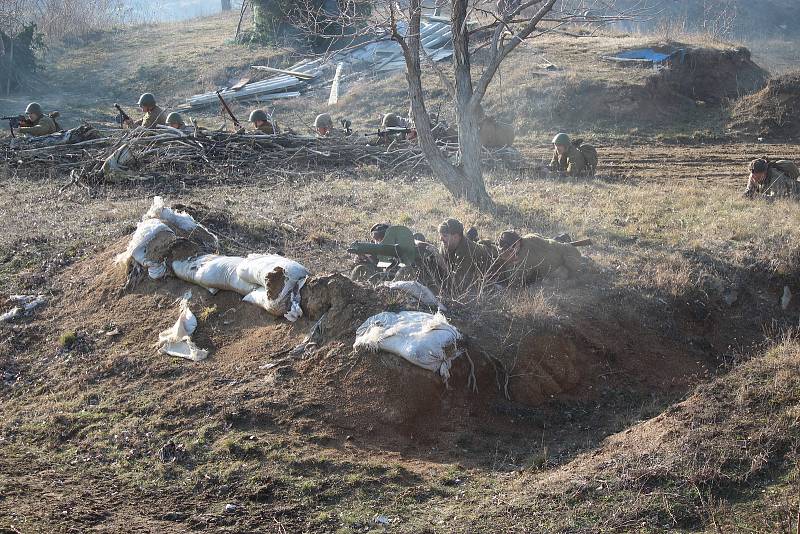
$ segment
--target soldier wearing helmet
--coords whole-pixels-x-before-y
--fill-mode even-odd
[[[131,128],[138,126],[150,129],[154,129],[157,125],[166,125],[166,112],[157,105],[154,95],[150,93],[143,93],[138,100],[138,104],[144,115],[139,121],[135,122],[131,120],[125,121],[124,126]]]
[[[249,119],[255,129],[254,133],[261,133],[271,135],[279,133],[278,128],[270,118],[265,111],[259,109],[251,112]]]
[[[315,118],[314,125],[316,132],[317,137],[331,137],[334,133],[334,126],[333,121],[329,113],[321,113]]]
[[[581,254],[576,247],[569,243],[564,243],[535,234],[520,236],[517,232],[511,230],[503,232],[498,238],[497,247],[499,254],[496,267],[498,282],[514,285],[525,285],[531,283],[548,275],[561,279],[565,279],[575,275],[580,271],[583,260]]]
[[[574,145],[566,133],[559,133],[553,139],[554,151],[552,159],[548,167],[550,171],[564,174],[574,177],[587,173],[589,169],[586,158],[579,148]]]
[[[50,116],[44,114],[41,105],[35,102],[31,102],[27,107],[25,111],[25,120],[20,123],[19,133],[33,137],[47,135],[58,132],[60,128],[52,116],[57,116],[57,113]]]
[[[185,127],[185,124],[180,114],[176,112],[171,112],[166,119],[166,124],[171,127],[177,129],[181,129]]]
[[[385,133],[385,139],[389,141],[400,140],[412,140],[416,138],[416,131],[411,120],[402,117],[394,113],[388,113],[384,115],[381,123],[381,127]]]
[[[447,275],[445,281],[453,291],[460,292],[475,290],[479,290],[489,272],[494,260],[491,249],[481,244],[471,241],[464,233],[464,228],[461,222],[453,218],[445,220],[439,227],[440,252],[446,266]]]

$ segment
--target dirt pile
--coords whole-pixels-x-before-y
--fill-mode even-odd
[[[734,106],[729,127],[733,132],[742,135],[749,135],[777,140],[792,140],[800,137],[800,72],[795,72],[770,79],[763,89],[754,94],[743,97]]]
[[[731,99],[759,90],[766,83],[767,73],[752,61],[750,53],[746,48],[719,49],[707,48],[694,48],[675,43],[668,45],[656,45],[648,48],[656,52],[663,51],[674,54],[656,72],[644,78],[643,83],[636,83],[636,75],[614,80],[585,80],[565,84],[552,110],[554,119],[575,123],[608,120],[616,122],[631,120],[638,123],[642,120],[666,120],[673,122],[676,116],[695,112],[703,107],[716,107]],[[620,62],[617,69],[631,72],[635,69],[652,69],[652,65],[631,67],[629,63]]]

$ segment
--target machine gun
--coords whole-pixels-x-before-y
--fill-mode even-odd
[[[121,125],[128,121],[132,121],[131,117],[128,115],[118,103],[115,103],[114,106],[118,112],[118,114],[116,118],[116,122]]]
[[[29,123],[24,115],[19,115],[15,116],[3,116],[0,120],[4,120],[8,121],[11,137],[15,137],[14,130],[15,128],[19,128],[21,126],[25,126]]]
[[[375,132],[363,134],[367,137],[378,137],[383,140],[388,139],[389,136],[416,133],[416,129],[414,128],[393,127],[389,127],[384,130],[379,130]]]
[[[381,243],[355,242],[348,247],[347,252],[352,254],[367,255],[375,256],[378,260],[378,267],[384,271],[394,271],[402,265],[411,266],[417,261],[418,253],[413,234],[409,228],[404,226],[390,226],[386,231],[384,238]]]
[[[233,122],[234,127],[238,129],[242,127],[238,120],[235,116],[222,96],[220,91],[218,90],[216,94],[221,103],[222,106],[225,112],[229,115]],[[274,123],[273,126],[274,129]]]

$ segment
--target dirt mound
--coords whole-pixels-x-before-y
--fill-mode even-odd
[[[732,115],[729,127],[735,133],[782,140],[796,139],[800,134],[800,72],[796,72],[770,79],[763,89],[754,94],[746,96],[738,101],[732,111]]]
[[[767,73],[752,61],[750,53],[746,48],[720,49],[687,47],[677,44],[651,46],[648,50],[669,52],[673,55],[661,64],[661,68],[645,78],[643,83],[620,82],[616,80],[586,80],[564,86],[553,109],[553,116],[572,122],[583,122],[601,120],[612,120],[617,122],[628,117],[639,123],[642,119],[675,121],[676,114],[692,113],[698,110],[698,106],[718,106],[730,99],[759,90],[766,83]],[[620,62],[618,68],[631,71],[630,63]],[[632,68],[653,68],[651,63],[646,67],[637,66]]]

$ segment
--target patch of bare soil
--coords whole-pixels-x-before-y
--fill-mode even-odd
[[[733,108],[732,115],[729,127],[733,132],[742,135],[758,136],[772,140],[790,140],[797,139],[800,134],[800,73],[792,72],[769,80],[766,86],[758,92],[740,99]]]

